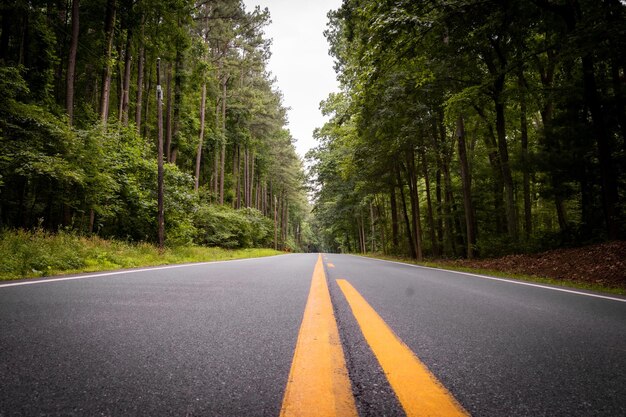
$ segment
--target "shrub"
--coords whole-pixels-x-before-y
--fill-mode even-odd
[[[237,210],[224,206],[202,205],[194,215],[194,225],[197,230],[196,234],[195,243],[208,246],[218,246],[226,248],[237,248],[258,247],[268,244],[272,228],[271,221],[263,216],[259,211],[250,208]]]

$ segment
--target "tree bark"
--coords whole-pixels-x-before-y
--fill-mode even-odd
[[[158,166],[158,188],[157,192],[158,196],[158,245],[160,249],[164,249],[164,168],[163,164],[164,160],[163,155],[163,126],[162,103],[162,91],[160,83],[160,59],[157,59],[157,98],[156,102],[157,110],[158,150],[157,148]]]
[[[374,212],[372,201],[369,202],[370,213],[370,217],[371,225],[370,223],[371,231],[371,240],[372,238],[371,247],[371,251],[374,252],[376,251],[375,236]]]
[[[172,130],[173,132],[172,119],[172,91],[171,87],[172,73],[172,66],[168,63],[167,67],[166,84],[166,96],[167,94],[166,103],[165,130],[166,139],[165,142],[165,157],[168,162],[171,162]],[[206,84],[203,84],[204,92],[203,91],[204,97],[202,100],[206,100]]]
[[[114,31],[116,10],[116,0],[108,0],[106,8],[105,27],[105,63],[102,80],[102,90],[100,106],[100,117],[103,125],[106,125],[108,119],[110,94],[112,71],[112,52]]]
[[[239,144],[235,144],[235,148],[233,152],[233,174],[235,178],[235,198],[233,198],[233,207],[237,209],[241,207],[241,179],[239,178],[241,175],[241,159],[239,155],[241,147]]]
[[[77,51],[78,46],[79,28],[79,8],[80,10],[79,0],[73,0],[72,5],[72,30],[68,60],[66,79],[66,110],[68,115],[69,125],[73,126],[74,104],[74,91],[75,75]],[[3,20],[7,18],[6,15]]]
[[[206,95],[206,83],[203,83],[202,88],[201,96],[200,115],[200,127],[199,140],[196,158],[195,177],[195,181],[194,190],[198,192],[199,184],[201,163],[204,134],[205,122]]]
[[[132,60],[131,49],[132,31],[129,29],[127,32],[127,36],[125,50],[125,58],[124,71],[123,88],[121,108],[121,121],[124,126],[128,126],[129,116],[130,87],[131,77],[131,66]]]
[[[250,168],[248,174],[250,185],[248,188],[248,200],[249,202],[248,207],[252,207],[253,203],[251,202],[255,201],[252,198],[254,194],[254,150],[250,150],[248,156],[250,160]]]
[[[225,167],[226,145],[226,95],[227,87],[226,85],[227,81],[226,77],[222,82],[222,127],[221,131],[222,137],[221,150],[221,154],[219,190],[219,201],[222,206],[224,203],[224,195]]]
[[[474,107],[478,114],[487,126],[488,134],[483,136],[484,141],[488,151],[488,157],[494,180],[493,185],[494,221],[496,234],[503,234],[506,221],[506,217],[504,207],[504,183],[502,179],[502,172],[497,142],[492,123],[487,117],[484,112],[480,107]]]
[[[143,83],[144,73],[145,51],[144,43],[145,29],[145,18],[142,14],[139,43],[139,47],[137,69],[137,87],[135,105],[135,121],[136,129],[138,136],[141,132],[142,109],[143,99]]]
[[[528,152],[528,138],[527,115],[526,88],[523,73],[520,71],[518,84],[521,90],[520,99],[520,122],[521,144],[521,156],[523,179],[524,211],[524,232],[526,240],[530,238],[532,231],[532,216],[531,209],[530,186],[530,174]]]
[[[397,165],[396,170],[397,181],[400,192],[401,199],[403,212],[407,234],[410,252],[411,257],[415,257],[415,243],[411,231],[410,222],[407,209],[406,199],[404,193],[404,185],[403,185],[400,173],[400,167]]]
[[[219,201],[219,166],[220,152],[219,152],[221,140],[221,136],[219,119],[220,111],[220,104],[217,100],[215,111],[215,129],[217,133],[216,138],[214,153],[213,181],[213,191],[216,201]]]
[[[275,194],[273,199],[274,205],[274,249],[277,250],[277,235],[278,231],[277,224],[277,198]]]
[[[249,160],[248,147],[246,144],[244,147],[244,155],[243,184],[244,182],[243,191],[243,195],[244,207],[248,207],[248,189],[249,181],[248,183],[249,169]]]
[[[417,185],[417,176],[415,166],[415,156],[413,150],[407,151],[407,176],[409,185],[412,216],[412,221],[415,244],[415,258],[420,262],[423,258],[422,237],[420,209],[419,202],[419,195]]]
[[[464,209],[465,213],[467,242],[466,247],[466,255],[468,259],[472,259],[474,256],[474,248],[476,244],[476,235],[474,211],[471,194],[471,180],[468,163],[465,139],[465,130],[463,117],[459,116],[457,120],[457,126],[458,150],[462,183]]]
[[[289,217],[289,207],[288,200],[286,196],[282,198],[284,199],[283,206],[283,224],[282,222],[283,230],[283,239],[282,237],[283,244],[283,248],[286,249],[286,242],[288,237]]]
[[[392,242],[394,251],[396,251],[399,243],[398,239],[399,231],[398,216],[397,205],[396,192],[396,187],[395,182],[392,175],[392,183],[390,187],[390,203],[392,226]]]
[[[175,70],[174,79],[174,92],[173,115],[173,129],[170,140],[170,155],[169,162],[175,162],[173,155],[178,147],[180,124],[180,115],[182,104],[183,64],[183,52],[180,45],[176,44]],[[178,24],[180,30],[182,24],[179,17]]]
[[[499,75],[494,84],[494,101],[496,113],[496,129],[498,144],[498,150],[501,166],[506,199],[505,200],[506,205],[507,227],[511,241],[518,241],[518,225],[512,176],[509,161],[508,148],[506,140],[505,107],[502,95],[504,87],[505,79],[504,75]]]
[[[422,164],[423,173],[425,182],[425,189],[427,201],[427,215],[429,227],[429,235],[431,243],[431,248],[434,258],[439,256],[438,246],[436,238],[435,229],[435,225],[433,211],[431,197],[428,167],[425,150],[422,148],[421,154]]]
[[[442,252],[442,245],[444,236],[443,227],[443,205],[442,198],[441,173],[441,169],[437,168],[435,175],[435,187],[436,209],[436,229],[438,248],[438,252],[441,256]]]
[[[143,123],[144,137],[148,138],[150,133],[149,128],[150,126],[148,122],[148,118],[150,114],[149,109],[150,104],[152,95],[150,92],[152,88],[152,81],[153,73],[150,65],[145,65],[144,67],[147,74],[147,81],[146,90],[147,94],[145,96],[145,112],[143,116]],[[146,59],[146,62],[150,62],[151,60]]]

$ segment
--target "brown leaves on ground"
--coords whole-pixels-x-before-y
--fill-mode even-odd
[[[580,248],[558,249],[536,254],[510,255],[495,259],[471,260],[460,260],[452,263],[457,266],[500,271],[508,273],[528,275],[568,281],[574,281],[611,287],[626,288],[626,241],[615,241]]]

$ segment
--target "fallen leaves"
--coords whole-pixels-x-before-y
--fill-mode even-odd
[[[626,241],[614,241],[595,245],[578,248],[558,249],[536,254],[511,255],[494,259],[472,260],[463,260],[455,261],[454,265],[472,268],[493,270],[516,274],[527,275],[594,284],[599,284],[612,287],[626,288]]]

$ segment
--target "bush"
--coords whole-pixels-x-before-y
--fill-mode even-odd
[[[55,270],[70,270],[80,268],[84,266],[83,250],[77,239],[73,234],[62,231],[55,235],[41,229],[37,229],[31,232],[22,230],[10,231],[4,231],[0,233],[0,250],[3,260],[0,264],[0,275],[16,273],[20,276],[45,276]]]
[[[196,234],[195,243],[208,246],[217,246],[227,248],[242,248],[267,246],[271,237],[272,223],[258,211],[250,208],[237,210],[224,206],[203,205],[194,215],[194,225],[197,230]]]
[[[57,233],[52,233],[39,228],[29,231],[20,229],[16,230],[0,230],[0,280],[53,275],[61,273],[69,273],[88,272],[174,263],[198,262],[275,255],[276,251],[269,249],[244,249],[233,251],[220,248],[207,248],[195,246],[184,246],[170,247],[162,250],[148,243],[131,243],[115,240],[106,240],[95,236],[87,237],[63,230]]]

